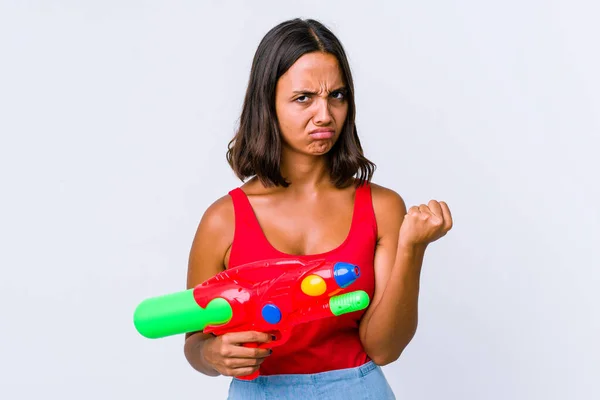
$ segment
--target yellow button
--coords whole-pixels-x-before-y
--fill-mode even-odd
[[[323,294],[326,290],[326,284],[323,278],[317,275],[310,275],[303,279],[301,284],[301,288],[302,292],[310,296],[318,296]]]

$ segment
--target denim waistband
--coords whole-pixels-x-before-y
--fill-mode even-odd
[[[294,374],[262,375],[251,381],[245,381],[248,382],[258,384],[280,385],[301,384],[308,384],[306,385],[343,380],[362,378],[379,367],[372,361],[370,361],[358,367],[351,368],[328,371],[312,374]]]

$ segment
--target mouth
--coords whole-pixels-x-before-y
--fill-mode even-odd
[[[309,136],[314,139],[329,139],[333,137],[335,133],[336,132],[332,129],[315,129],[309,133]]]

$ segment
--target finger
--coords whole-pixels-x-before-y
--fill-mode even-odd
[[[432,215],[434,214],[429,209],[427,206],[427,205],[422,204],[419,206],[419,210],[421,214],[425,214]]]
[[[275,339],[275,337],[269,334],[260,332],[252,331],[246,331],[242,332],[232,332],[224,334],[222,339],[224,343],[233,344],[256,343],[264,343],[269,342]]]
[[[259,368],[257,367],[245,367],[241,368],[236,368],[227,370],[227,374],[225,375],[238,377],[241,376],[247,376],[252,374]]]
[[[407,212],[408,215],[416,215],[420,214],[420,211],[418,206],[411,206]]]
[[[428,207],[431,212],[435,215],[441,218],[443,218],[443,213],[440,203],[435,200],[430,200],[428,204]]]
[[[247,359],[249,358],[229,358],[222,361],[226,368],[232,369],[243,368],[254,367],[258,367],[264,362],[265,358]]]
[[[452,216],[450,210],[448,206],[445,202],[441,201],[440,204],[442,210],[442,214],[444,219],[444,226],[446,230],[450,230],[451,229],[453,225],[453,221]]]
[[[428,208],[430,211],[432,216],[430,220],[435,226],[442,227],[444,226],[444,223],[443,212],[439,203],[435,200],[430,200],[428,204]]]
[[[225,347],[222,353],[223,357],[239,358],[250,359],[263,358],[268,357],[271,353],[271,349],[261,348],[256,347],[252,348],[242,346],[238,345],[229,345]]]

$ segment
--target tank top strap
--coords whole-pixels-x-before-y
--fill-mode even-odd
[[[233,202],[235,217],[235,227],[237,233],[244,237],[251,235],[261,234],[262,231],[248,198],[241,188],[237,187],[229,192]]]
[[[377,225],[372,200],[371,186],[368,182],[357,187],[355,194],[355,217],[357,225],[362,229],[366,227],[373,230],[376,234],[377,230]]]
[[[271,258],[272,254],[272,250],[264,234],[248,198],[241,188],[237,187],[229,192],[233,202],[235,221],[234,235],[231,247],[228,268],[254,261],[258,258]]]

